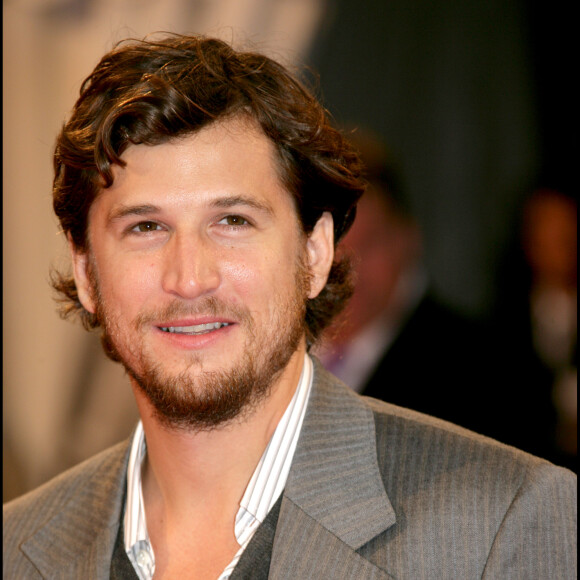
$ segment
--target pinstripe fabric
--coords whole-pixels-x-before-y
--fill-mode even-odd
[[[397,525],[366,545],[358,552],[401,578],[527,578],[576,578],[576,477],[568,471],[552,466],[546,462],[445,423],[433,420],[426,425],[422,416],[398,409],[395,414],[384,415],[384,405],[374,405],[382,411],[377,415],[378,455],[386,490],[397,516]]]
[[[3,553],[3,576],[4,580],[53,579],[107,579],[114,545],[119,525],[125,484],[125,471],[128,458],[129,440],[106,451],[62,474],[36,490],[4,506]]]
[[[282,501],[273,546],[269,577],[276,580],[417,579],[576,579],[576,477],[566,470],[441,421],[354,394],[316,364],[313,390]],[[5,506],[4,555],[4,578],[107,578],[114,541],[118,528],[127,457],[127,443],[92,460],[41,489]]]
[[[576,579],[576,475],[544,461],[442,421],[357,395],[338,387],[334,378],[317,365],[315,369],[316,383],[282,503],[270,569],[271,579],[320,578],[339,580],[366,578],[431,579]]]

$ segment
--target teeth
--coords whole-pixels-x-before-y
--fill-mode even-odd
[[[216,322],[217,323],[212,323],[189,326],[181,327],[164,327],[160,328],[165,332],[194,335],[199,334],[203,334],[220,328],[228,325],[228,323]]]

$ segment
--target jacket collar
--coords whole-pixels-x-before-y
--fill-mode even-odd
[[[331,574],[332,578],[352,577],[385,578],[389,576],[358,555],[355,551],[396,523],[395,512],[387,496],[377,460],[375,425],[373,414],[361,398],[324,370],[319,362],[315,361],[313,388],[300,437],[286,487],[276,534],[272,566],[284,569],[289,544],[293,544],[292,554],[307,554],[312,547],[314,539],[318,535],[317,550],[322,546],[327,546],[329,562],[341,562],[340,569]],[[321,577],[322,568],[307,568],[295,577]],[[319,566],[325,559],[323,554],[318,553],[307,566]]]

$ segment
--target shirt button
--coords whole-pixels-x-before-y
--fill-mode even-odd
[[[137,562],[140,567],[145,567],[149,565],[150,565],[150,558],[147,552],[142,550],[138,552],[137,558]]]

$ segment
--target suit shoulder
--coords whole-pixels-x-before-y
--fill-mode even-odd
[[[415,578],[425,577],[422,565],[429,562],[441,577],[513,578],[575,577],[575,561],[577,510],[577,477],[569,470],[556,466],[545,460],[439,419],[364,397],[363,402],[374,416],[377,461],[385,490],[397,518],[397,524],[366,546],[364,552],[386,568],[412,545],[414,556],[402,564],[404,571],[393,575]],[[458,574],[458,562],[444,555],[465,553],[464,570]],[[414,544],[417,538],[429,538],[429,545]]]
[[[343,416],[347,409],[364,407],[373,416],[379,457],[386,451],[394,461],[398,461],[400,456],[407,462],[420,461],[428,457],[426,465],[457,461],[464,464],[483,465],[492,469],[504,468],[508,471],[522,473],[536,469],[541,473],[548,471],[556,473],[567,480],[576,479],[576,475],[566,469],[557,467],[545,460],[450,422],[413,410],[367,396],[359,395],[323,368],[320,362],[315,359],[315,368],[318,396],[324,395],[326,403],[332,401],[341,411]]]
[[[493,478],[505,488],[514,491],[523,485],[541,486],[555,481],[575,485],[577,478],[571,471],[554,465],[548,461],[449,422],[421,413],[364,396],[364,401],[374,414],[379,459],[387,460],[386,453],[396,456],[411,471],[419,469],[419,465],[428,470],[445,470],[446,474],[455,473],[462,477],[468,472],[473,476],[466,479],[476,486]]]
[[[104,502],[108,502],[118,487],[121,479],[124,479],[124,467],[129,446],[127,442],[122,442],[67,470],[39,487],[3,505],[4,529],[4,538],[6,543],[7,537],[24,536],[45,523],[57,514],[61,513],[68,508],[68,504],[75,503],[75,510],[99,511]]]
[[[311,402],[315,411],[304,421],[310,420],[309,450],[326,445],[333,453],[318,453],[315,457],[337,457],[337,489],[342,489],[347,476],[358,495],[370,473],[359,467],[345,469],[345,449],[353,449],[353,456],[360,457],[363,446],[370,451],[365,456],[373,465],[375,478],[380,478],[393,523],[359,549],[359,553],[395,577],[422,578],[426,577],[499,578],[511,577],[521,569],[526,571],[520,577],[550,577],[549,568],[553,561],[567,562],[558,577],[575,577],[567,571],[573,569],[571,545],[575,547],[576,493],[576,475],[543,460],[448,422],[384,402],[358,395],[327,373],[319,370]],[[543,548],[523,561],[526,567],[520,567],[523,543],[533,551],[534,546]],[[311,485],[313,460],[303,472],[303,479],[309,478],[309,489],[320,489]],[[536,568],[543,562],[543,553],[549,554],[543,571],[538,576]],[[324,463],[324,481],[328,480],[328,466]]]

